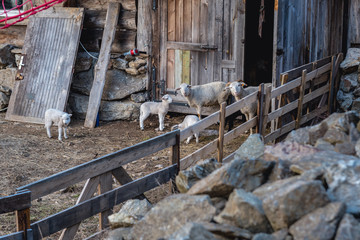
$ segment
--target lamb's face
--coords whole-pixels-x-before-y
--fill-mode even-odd
[[[72,115],[73,114],[69,114],[65,113],[66,114],[63,114],[61,118],[62,118],[62,121],[64,125],[68,125],[69,124],[71,119],[70,119]]]
[[[162,99],[164,101],[169,102],[167,103],[172,103],[172,97],[171,99],[170,95],[167,94],[163,96]]]
[[[191,91],[191,85],[185,84],[187,83],[182,83],[179,88],[180,88],[180,90],[181,94],[185,97],[189,96]]]

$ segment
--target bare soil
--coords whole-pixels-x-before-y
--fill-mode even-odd
[[[73,119],[69,127],[69,138],[60,143],[57,138],[57,126],[52,127],[53,138],[48,139],[44,125],[14,122],[5,120],[5,112],[0,114],[0,161],[1,165],[0,198],[15,193],[17,188],[102,156],[122,149],[170,131],[170,126],[181,122],[185,115],[177,114],[168,115],[165,121],[165,132],[154,131],[158,126],[158,121],[155,115],[145,121],[145,130],[141,131],[137,121],[125,121],[101,122],[99,127],[92,129],[83,127],[83,120]],[[33,201],[31,209],[31,223],[74,205],[81,192],[84,183],[79,183],[75,185]],[[139,178],[169,165],[169,148],[160,152],[123,166],[133,179]],[[75,239],[84,239],[98,231],[98,217],[94,216],[82,223]],[[181,143],[181,159],[200,148],[218,136],[200,136],[200,143],[196,144],[194,138],[189,144]],[[15,218],[15,213],[0,214],[0,236],[11,233],[16,231]],[[146,197],[154,204],[170,194],[169,186],[165,184],[145,193]],[[224,147],[225,156],[238,148],[247,136],[243,135]],[[45,239],[57,239],[61,233],[57,233]],[[114,211],[119,210],[120,206],[115,206]],[[119,185],[114,181],[113,188]],[[216,130],[218,126],[211,128]]]

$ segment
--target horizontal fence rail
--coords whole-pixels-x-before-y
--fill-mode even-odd
[[[338,85],[338,69],[343,57],[340,53],[339,55],[325,58],[315,62],[304,65],[281,74],[281,85],[272,89],[269,85],[260,84],[259,90],[228,106],[222,104],[219,110],[186,129],[173,131],[135,145],[90,161],[75,167],[27,185],[18,188],[17,191],[27,191],[25,195],[10,196],[18,199],[23,198],[27,200],[22,203],[19,199],[18,205],[7,205],[1,203],[12,202],[8,199],[0,199],[0,214],[9,210],[16,211],[30,208],[30,201],[86,180],[84,187],[75,205],[60,212],[30,224],[20,232],[4,236],[0,239],[24,239],[24,234],[35,239],[44,238],[63,229],[60,239],[72,239],[75,235],[80,223],[89,217],[99,214],[99,224],[100,228],[107,226],[107,217],[114,206],[132,198],[145,199],[143,193],[174,179],[180,169],[184,169],[193,165],[198,161],[213,156],[217,150],[218,162],[227,162],[234,158],[234,152],[223,158],[223,146],[247,131],[255,127],[264,138],[265,144],[278,140],[291,131],[298,128],[312,120],[314,124],[317,117],[325,113],[331,113],[335,104],[333,97],[337,90]],[[134,181],[122,166],[167,148],[171,148],[169,166]],[[180,142],[197,132],[201,131],[220,122],[219,137],[180,160]],[[258,105],[257,115],[228,132],[224,132],[225,118],[235,113],[244,107],[254,103]],[[120,187],[112,189],[112,176],[120,183]],[[274,122],[276,127],[270,133],[267,126]],[[273,101],[275,108],[270,109]],[[97,190],[98,196],[93,196]]]

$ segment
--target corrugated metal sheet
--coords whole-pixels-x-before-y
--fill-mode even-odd
[[[83,18],[83,9],[75,8],[53,8],[35,15],[30,21],[26,33],[25,42],[23,50],[25,61],[25,65],[23,71],[24,79],[16,82],[13,93],[11,97],[6,119],[11,120],[38,123],[42,123],[46,109],[53,108],[64,110],[65,108],[70,88],[74,65],[80,36],[80,32]]]

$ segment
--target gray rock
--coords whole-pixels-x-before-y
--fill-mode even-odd
[[[325,151],[335,151],[335,147],[329,142],[325,141],[325,140],[320,138],[320,139],[317,140],[314,146],[319,149]]]
[[[341,76],[340,84],[340,88],[343,92],[348,93],[356,88],[358,84],[358,73],[356,72],[350,74],[344,75]]]
[[[126,227],[130,227],[140,220],[151,208],[152,206],[147,200],[147,199],[142,200],[136,199],[133,199],[126,201],[118,213],[113,214],[108,217],[110,225],[113,228]]]
[[[352,104],[353,98],[353,94],[351,93],[344,93],[343,91],[339,90],[337,94],[337,100],[340,105],[340,107],[343,111],[347,111],[350,107]]]
[[[106,73],[106,78],[104,87],[103,91],[102,100],[118,100],[123,99],[129,96],[134,93],[142,91],[146,89],[146,82],[147,80],[146,75],[141,75],[134,77],[127,74],[123,71],[118,70],[108,70]],[[93,71],[87,71],[75,74],[72,85],[72,90],[85,95],[89,95],[90,93],[94,77]]]
[[[274,230],[278,230],[288,227],[303,216],[317,208],[323,206],[329,202],[329,199],[323,186],[320,181],[307,181],[299,180],[292,183],[285,184],[281,187],[278,187],[276,191],[270,193],[263,199],[263,207],[266,215]]]
[[[227,203],[224,210],[220,214],[213,219],[219,223],[223,223],[236,226],[242,228],[246,229],[253,233],[261,233],[259,232],[269,233],[273,231],[266,217],[263,209],[261,200],[251,193],[249,193],[241,189],[235,189],[230,195]]]
[[[254,235],[252,239],[253,240],[276,240],[276,238],[270,234],[262,233],[258,233]]]
[[[168,240],[202,240],[206,239],[213,240],[219,240],[212,233],[207,230],[200,224],[192,222],[188,222],[178,230],[169,236]]]
[[[130,99],[134,102],[138,103],[142,103],[149,100],[149,97],[147,92],[139,92],[141,93],[137,93],[131,94]]]
[[[133,240],[132,236],[131,235],[131,228],[119,228],[109,231],[108,236],[104,239],[109,240]]]
[[[330,128],[325,134],[322,139],[332,144],[333,145],[337,143],[342,143],[350,141],[348,136],[345,132],[340,129],[336,128]]]
[[[221,164],[214,158],[210,158],[212,159],[207,159],[199,162],[194,166],[182,171],[180,171],[175,180],[178,190],[182,193],[186,193],[195,183],[201,179],[205,178],[207,176],[217,169],[221,167]]]
[[[147,67],[145,66],[143,66],[138,69],[139,74],[143,74],[147,73]]]
[[[216,210],[212,205],[209,197],[205,195],[197,196],[193,196],[185,194],[175,194],[168,197],[159,202],[146,214],[144,218],[134,225],[132,232],[132,236],[136,239],[151,240],[161,238],[168,238],[175,232],[182,228],[187,222],[202,222],[200,221],[209,222],[213,217]]]
[[[267,182],[272,182],[283,179],[288,178],[292,176],[294,176],[294,174],[295,173],[291,172],[290,167],[291,162],[290,161],[278,159],[275,164]]]
[[[0,86],[5,86],[11,89],[13,89],[15,82],[15,81],[17,70],[16,68],[8,68],[4,69],[0,69]]]
[[[127,73],[133,76],[139,75],[139,71],[135,68],[127,68],[125,69],[126,73]]]
[[[0,111],[6,108],[7,107],[9,103],[9,98],[10,100],[9,96],[4,93],[0,91]]]
[[[309,131],[310,127],[303,127],[305,128],[300,128],[296,130],[292,130],[287,136],[285,139],[286,142],[295,142],[303,145],[311,143],[310,142],[309,135]]]
[[[111,63],[113,67],[119,70],[125,70],[128,66],[128,61],[124,60],[126,59],[119,58],[115,58],[117,59],[111,59]]]
[[[360,49],[356,48],[349,48],[347,51],[346,57],[342,63],[341,62],[340,67],[344,73],[351,73],[357,71],[359,65]]]
[[[346,203],[348,213],[360,214],[360,163],[359,158],[349,156],[353,160],[347,160],[347,161],[340,159],[335,163],[326,167],[326,171],[324,176],[328,185],[328,189],[327,191],[332,201],[341,201]]]
[[[234,158],[237,158],[245,160],[250,160],[257,159],[262,157],[264,153],[264,143],[260,134],[251,134],[247,139],[240,147],[238,150],[236,150]]]
[[[355,219],[351,214],[345,214],[339,224],[335,238],[335,240],[351,240],[360,239],[360,222]]]
[[[139,118],[140,104],[127,100],[123,100],[125,101],[102,101],[100,107],[100,120],[106,121],[121,120],[135,120]]]
[[[360,97],[359,97],[355,99],[354,98],[351,110],[354,111],[360,112]]]
[[[360,87],[357,87],[353,92],[353,94],[356,98],[360,97]]]
[[[266,182],[274,164],[273,162],[270,162],[259,159],[255,160],[248,160],[234,159],[234,160],[226,164],[221,168],[216,170],[206,177],[199,181],[189,189],[188,194],[208,194],[212,197],[226,197],[232,192],[234,188],[242,188],[247,191],[251,191],[258,187]]]
[[[289,231],[295,239],[324,240],[332,240],[335,234],[337,226],[342,217],[345,213],[345,204],[337,202],[327,204],[325,207],[317,209],[311,212],[303,217],[289,228]]]
[[[355,147],[355,143],[353,143],[349,141],[346,142],[336,143],[334,149],[336,152],[348,155],[354,155],[356,154]]]
[[[356,156],[360,158],[360,139],[356,142],[355,146]]]
[[[220,224],[209,222],[201,222],[201,225],[205,227],[208,231],[212,232],[214,235],[223,237],[226,239],[251,239],[253,235],[252,233],[247,230],[243,229],[230,225],[224,224]]]
[[[16,67],[15,58],[14,54],[11,53],[11,51],[14,47],[12,45],[8,45],[2,44],[0,46],[0,69],[2,69],[8,67]]]
[[[217,197],[213,197],[215,198],[211,198],[211,200],[213,205],[216,209],[216,215],[220,214],[220,213],[225,207],[227,202],[227,198]]]
[[[77,56],[77,57],[75,65],[75,73],[86,71],[88,71],[93,68],[93,67],[96,63],[96,59],[92,58],[88,53],[84,52],[79,52]],[[99,53],[94,52],[90,52],[91,55],[95,57],[99,57]]]
[[[139,112],[140,104],[138,104],[128,100],[123,101],[102,101],[100,107],[100,112],[99,119],[103,121],[126,120],[136,120],[139,116]],[[85,119],[88,105],[89,97],[84,95],[74,93],[70,93],[69,100],[68,99],[69,106],[75,118]]]

